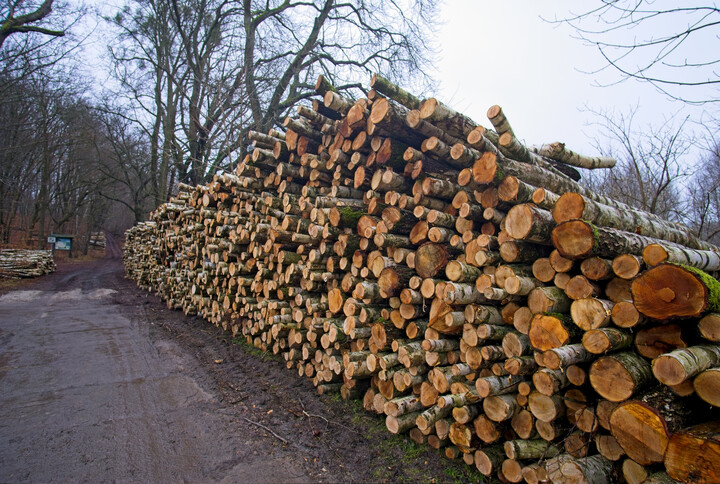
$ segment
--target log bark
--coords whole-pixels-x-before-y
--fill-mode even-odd
[[[650,266],[654,266],[664,262],[670,262],[695,267],[702,270],[709,271],[716,271],[720,270],[720,255],[717,251],[695,250],[675,247],[665,244],[649,244],[643,251],[642,255],[645,262]]]
[[[593,329],[588,331],[583,335],[582,342],[583,347],[589,352],[595,354],[601,354],[613,351],[623,350],[629,348],[633,342],[633,337],[631,333],[617,328],[604,328],[600,329]]]
[[[606,227],[599,227],[583,220],[571,220],[560,223],[553,229],[552,234],[553,245],[564,257],[575,259],[584,259],[592,256],[605,257],[612,257],[624,253],[628,254],[641,255],[643,250],[647,245],[658,242],[657,239]]]
[[[571,460],[563,463],[559,470],[548,475],[553,482],[561,482],[571,484],[602,484],[615,481],[613,462],[600,455],[593,455],[595,456],[586,457],[575,460]]]
[[[591,365],[589,373],[590,383],[597,393],[606,399],[615,402],[626,400],[639,391],[649,386],[652,382],[652,371],[649,363],[641,357],[631,352],[622,352],[600,358]]]
[[[577,193],[564,193],[558,200],[553,209],[553,217],[557,223],[575,219],[581,219],[597,226],[607,227],[630,232],[682,245],[694,249],[714,250],[714,246],[698,238],[687,228],[675,223],[669,222],[654,214],[627,207],[620,208],[606,205],[589,199]]]
[[[700,345],[675,350],[669,353],[658,356],[652,363],[652,372],[657,380],[666,385],[677,385],[689,378],[707,369],[720,365],[720,346]]]
[[[559,142],[548,144],[532,149],[533,151],[542,156],[574,166],[588,169],[611,168],[616,165],[616,159],[609,157],[590,157],[576,153],[566,148],[565,143]]]

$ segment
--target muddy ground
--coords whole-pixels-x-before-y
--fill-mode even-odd
[[[117,244],[110,243],[106,259],[82,263],[63,262],[55,273],[32,281],[25,281],[0,296],[0,482],[120,481],[141,482],[481,482],[482,476],[460,461],[450,461],[440,452],[386,432],[383,418],[363,411],[360,401],[342,401],[338,395],[319,396],[309,380],[286,368],[282,358],[262,353],[203,320],[167,308],[155,295],[142,291],[125,278]]]

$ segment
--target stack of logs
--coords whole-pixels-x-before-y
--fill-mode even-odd
[[[104,249],[106,246],[106,237],[104,232],[90,232],[88,239],[88,245],[91,247],[96,247]]]
[[[11,249],[2,249],[0,252],[0,278],[25,278],[38,277],[53,272],[56,268],[52,253],[51,251],[43,250]]]
[[[693,236],[686,228],[632,208],[584,188],[573,165],[588,168],[610,168],[614,160],[579,156],[558,143],[530,149],[518,141],[501,109],[494,105],[487,114],[494,129],[487,129],[432,98],[423,101],[376,75],[367,98],[352,103],[320,77],[316,87],[321,99],[297,108],[298,116],[285,119],[285,132],[250,133],[250,153],[232,174],[217,174],[210,184],[193,187],[181,184],[177,196],[156,210],[149,221],[128,230],[124,256],[128,276],[165,299],[170,307],[201,316],[261,349],[283,355],[288,367],[311,379],[320,393],[339,391],[344,398],[362,398],[366,409],[385,415],[388,431],[408,435],[505,482],[610,482],[621,477],[628,482],[720,482],[720,424],[713,409],[720,404],[720,284],[709,274],[720,270],[719,250]]]

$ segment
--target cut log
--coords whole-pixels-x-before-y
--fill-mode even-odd
[[[600,358],[591,365],[589,373],[590,383],[597,393],[606,399],[615,402],[626,400],[652,383],[652,371],[649,363],[641,357],[631,352],[622,352]]]
[[[555,142],[531,149],[535,152],[540,155],[563,163],[582,168],[590,169],[611,168],[616,165],[616,159],[609,157],[590,157],[576,153],[566,148],[565,143],[559,142]]]
[[[647,245],[658,242],[657,239],[615,229],[596,226],[589,222],[582,220],[571,220],[560,223],[553,229],[552,234],[553,245],[563,256],[573,259],[583,259],[593,256],[610,258],[622,253],[640,255]]]
[[[610,301],[593,298],[584,298],[573,301],[570,309],[570,313],[573,321],[577,326],[585,331],[596,329],[608,326],[611,320],[611,314],[614,304]]]
[[[693,379],[693,386],[696,394],[704,401],[715,407],[720,407],[720,368],[711,368],[700,373]]]
[[[652,363],[652,371],[656,379],[662,383],[668,385],[678,385],[687,379],[707,369],[720,365],[720,346],[702,345],[679,349],[673,351],[669,353],[658,356]]]
[[[574,460],[570,460],[563,463],[559,470],[548,475],[553,482],[561,482],[569,484],[603,484],[615,481],[613,462],[600,455],[595,455]]]
[[[524,240],[538,243],[547,244],[555,224],[550,212],[537,207],[531,204],[517,205],[510,209],[505,220],[505,228],[512,237],[519,240]]]
[[[540,351],[544,351],[560,347],[568,343],[572,336],[579,333],[578,329],[567,318],[563,318],[562,315],[548,314],[541,314],[536,314],[531,321],[528,335],[531,343],[534,348]]]
[[[425,243],[416,251],[415,262],[415,270],[422,278],[432,278],[442,270],[449,263],[447,250],[442,245],[430,243]]]
[[[601,354],[609,352],[623,350],[629,348],[633,342],[633,337],[631,333],[617,328],[604,328],[600,329],[593,329],[588,331],[583,335],[582,342],[583,347],[589,352],[595,354]]]
[[[617,441],[629,457],[639,464],[644,465],[649,465],[662,462],[670,439],[670,433],[664,418],[653,408],[643,402],[631,401],[619,405],[612,413],[610,419],[610,430]]]
[[[664,463],[668,476],[682,482],[705,483],[715,483],[720,482],[720,438],[720,421],[713,421],[677,431],[670,439],[664,459]]]
[[[663,263],[644,272],[632,282],[632,288],[633,300],[638,310],[647,316],[658,319],[664,319],[676,317],[698,317],[708,312],[715,312],[720,311],[720,282],[701,270],[690,267],[685,267],[667,263]]]
[[[575,219],[581,219],[596,226],[607,227],[638,234],[696,249],[712,250],[714,246],[697,238],[689,229],[678,224],[666,221],[657,215],[628,207],[616,207],[593,201],[576,193],[564,193],[558,200],[553,209],[553,217],[557,223]]]
[[[702,337],[711,342],[720,342],[720,314],[714,313],[710,313],[701,318],[698,324],[698,329]]]
[[[697,250],[686,248],[680,248],[664,244],[660,244],[654,243],[649,245],[643,250],[642,255],[645,262],[650,266],[654,266],[664,262],[670,262],[695,267],[702,270],[714,272],[720,270],[720,255],[717,251]]]

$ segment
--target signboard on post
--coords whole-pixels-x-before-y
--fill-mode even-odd
[[[65,250],[69,251],[69,257],[72,258],[72,242],[75,235],[53,234],[48,237],[48,243],[52,244],[53,255],[56,250]]]

